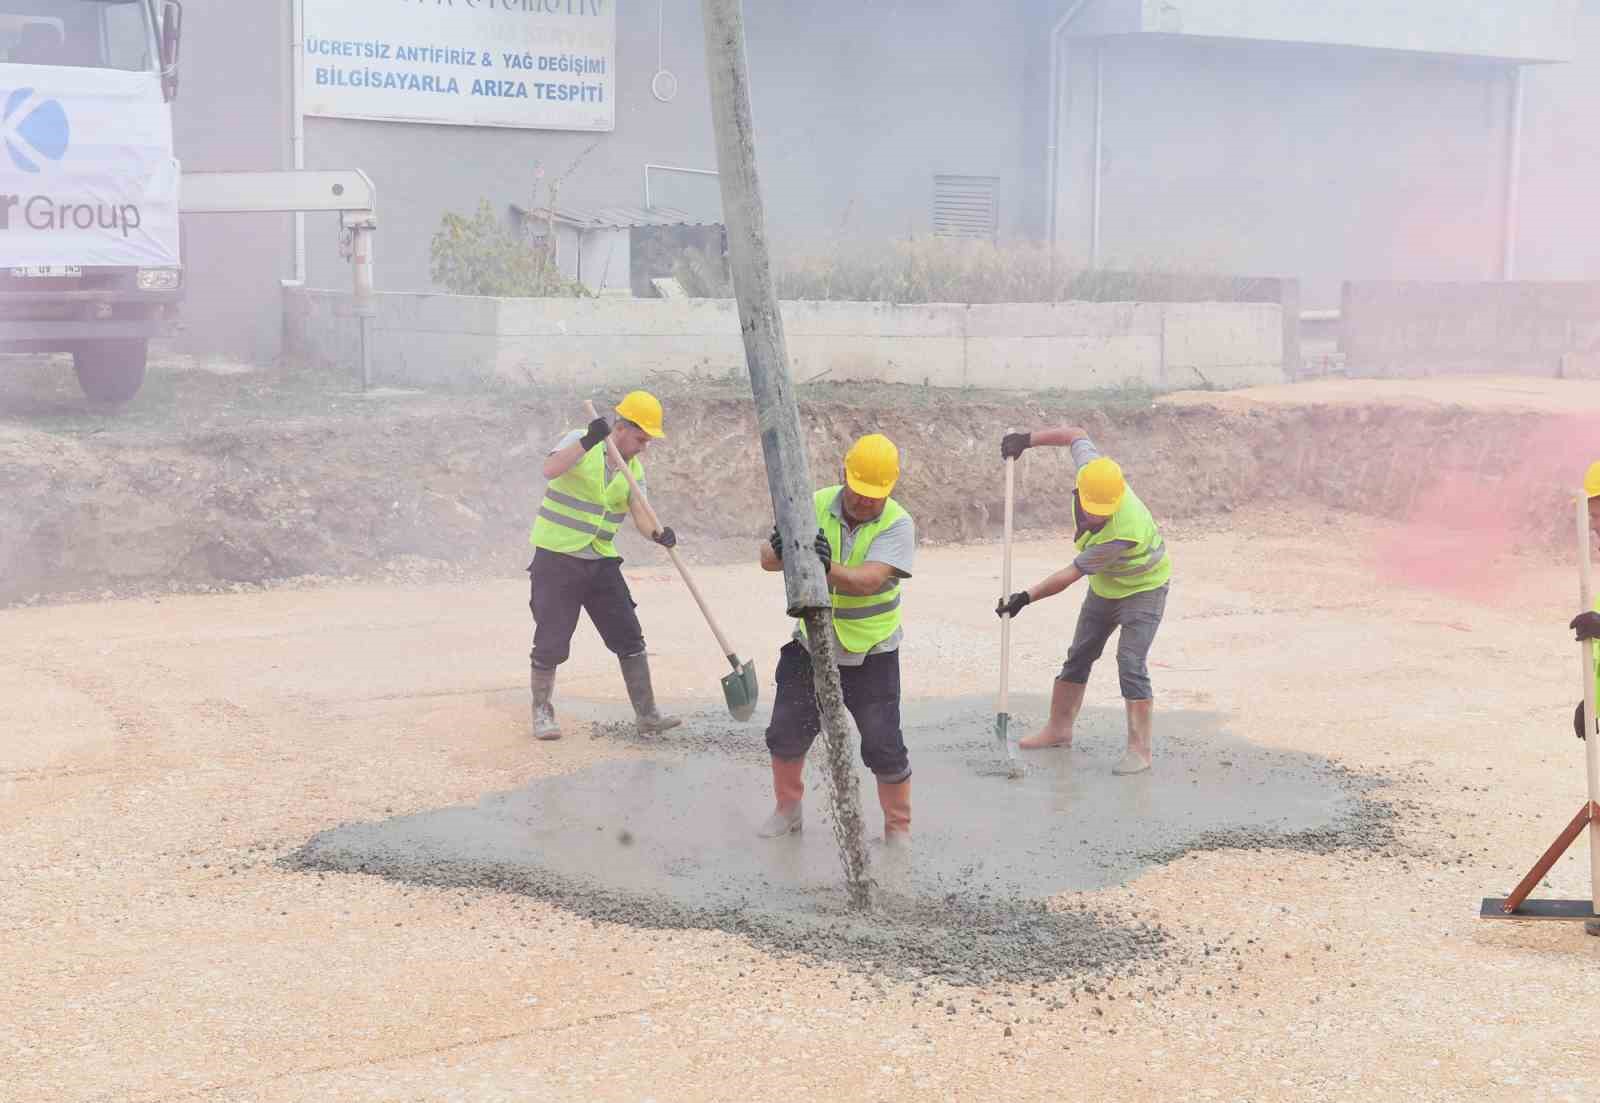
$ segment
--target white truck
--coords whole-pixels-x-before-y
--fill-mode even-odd
[[[182,6],[174,0],[0,0],[0,353],[71,352],[82,391],[94,401],[113,403],[128,401],[143,383],[149,339],[170,333],[184,289],[179,230],[179,165],[174,155],[171,103],[176,95]]]

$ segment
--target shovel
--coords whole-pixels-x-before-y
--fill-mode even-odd
[[[1017,758],[1015,749],[1009,738],[1009,668],[1011,616],[1007,614],[1001,616],[1001,656],[995,736],[1006,762],[1008,777],[1020,778],[1023,772]],[[1010,597],[1012,582],[1012,549],[1014,510],[1014,488],[1016,458],[1005,459],[1005,489],[1002,588],[1001,601]]]
[[[759,686],[752,662],[741,662],[723,634],[705,600],[675,548],[666,548],[667,553],[685,583],[732,669],[732,673],[722,677],[721,684],[729,713],[736,721],[748,721],[754,713],[759,694]],[[659,532],[663,527],[613,441],[608,438],[607,447],[613,464],[619,468],[627,480],[633,496],[654,532]],[[591,421],[598,416],[592,401],[585,400],[584,408]]]

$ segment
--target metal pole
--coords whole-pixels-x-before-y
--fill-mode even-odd
[[[373,284],[370,247],[370,227],[357,223],[352,229],[352,259],[354,282],[353,307],[358,319],[361,384],[363,390],[370,388],[372,348],[371,325],[374,312]]]
[[[1507,155],[1505,168],[1502,249],[1500,275],[1503,282],[1516,279],[1516,252],[1519,233],[1520,180],[1524,101],[1524,82],[1523,69],[1519,66],[1514,70],[1508,126]]]
[[[1595,641],[1586,641],[1580,644],[1584,693],[1585,745],[1588,799],[1590,803],[1589,838],[1591,878],[1591,902],[1595,916],[1600,916],[1600,815],[1596,815],[1596,806],[1600,801],[1600,731],[1597,727],[1596,692]],[[1577,497],[1577,518],[1580,561],[1580,593],[1581,609],[1586,612],[1594,608],[1591,533],[1587,496],[1581,493]]]
[[[862,908],[869,903],[866,851],[862,843],[860,805],[852,754],[856,726],[843,705],[829,590],[820,562],[811,549],[817,529],[811,480],[769,258],[754,141],[754,129],[740,0],[702,0],[709,82],[730,261],[772,503],[784,549],[783,562],[788,613],[802,617],[807,629],[823,733],[834,824],[851,904]]]
[[[1103,158],[1103,47],[1097,43],[1095,49],[1094,92],[1093,161],[1090,269],[1095,270],[1099,269],[1101,257],[1102,190]]]

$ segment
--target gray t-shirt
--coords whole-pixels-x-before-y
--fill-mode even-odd
[[[906,514],[882,531],[873,539],[867,561],[885,563],[902,580],[912,577],[916,542],[914,524],[910,515]],[[868,655],[897,650],[903,638],[903,631],[898,626],[892,635],[865,653],[850,652],[839,646],[839,666],[860,666]],[[838,550],[840,561],[848,561],[853,550],[859,526],[852,526],[843,516],[841,489],[829,509],[841,520],[840,538],[842,545]],[[807,646],[807,641],[797,628],[794,638]]]
[[[572,445],[580,442],[586,433],[587,429],[578,429],[566,433],[550,450],[546,455],[553,455]],[[591,543],[578,552],[566,553],[578,559],[594,560],[602,558]],[[606,448],[602,454],[605,466],[606,480],[608,484],[616,471],[611,462],[610,449]],[[645,478],[641,475],[638,481],[641,492],[648,494]]]

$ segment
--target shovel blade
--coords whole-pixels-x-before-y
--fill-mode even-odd
[[[746,661],[737,670],[723,677],[721,682],[728,710],[733,719],[742,722],[748,721],[754,713],[759,696],[759,687],[753,663]]]

